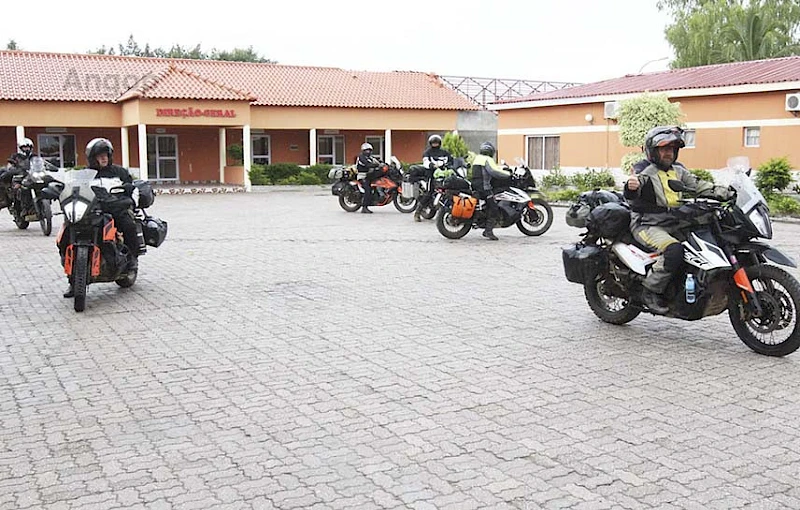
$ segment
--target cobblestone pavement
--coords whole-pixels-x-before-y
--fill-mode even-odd
[[[411,508],[415,509],[800,508],[800,353],[776,360],[753,353],[735,337],[726,315],[691,323],[642,315],[622,328],[601,323],[591,314],[579,287],[564,280],[560,247],[577,238],[558,208],[553,229],[538,239],[508,229],[498,231],[500,242],[487,242],[475,231],[460,241],[445,241],[430,221],[420,224],[390,208],[377,208],[372,216],[344,213],[327,191],[158,197],[151,212],[169,221],[168,241],[142,258],[140,279],[131,290],[104,283],[90,286],[86,312],[78,314],[61,294],[66,286],[53,241],[35,227],[19,232],[3,210],[0,218],[0,509],[332,509]],[[800,260],[800,225],[776,224],[776,244]]]

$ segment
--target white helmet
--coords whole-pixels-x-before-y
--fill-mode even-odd
[[[29,157],[32,153],[34,145],[32,140],[29,138],[24,138],[19,141],[17,145],[18,153],[27,157]]]
[[[361,146],[361,151],[373,151],[373,146],[369,143],[363,143]]]

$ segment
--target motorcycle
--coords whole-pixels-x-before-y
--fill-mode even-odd
[[[417,196],[421,194],[428,193],[430,188],[433,194],[433,198],[426,207],[422,208],[420,212],[421,217],[429,220],[434,218],[441,206],[442,200],[446,192],[444,181],[446,177],[442,177],[435,175],[440,172],[437,170],[434,174],[433,179],[429,180],[424,179],[414,184],[419,187],[415,193]],[[466,164],[464,158],[454,158],[452,165],[446,168],[462,178],[466,178],[467,173]]]
[[[12,202],[8,208],[13,217],[13,221],[19,229],[27,229],[31,221],[38,221],[44,235],[49,236],[52,231],[52,217],[51,200],[42,196],[42,190],[52,179],[46,170],[46,165],[52,166],[39,156],[30,157],[28,168],[23,169],[22,173],[14,176],[11,183],[11,190]]]
[[[790,257],[758,239],[771,239],[773,234],[767,203],[749,176],[749,161],[745,156],[728,160],[728,168],[735,172],[730,185],[736,192],[735,199],[724,202],[698,197],[683,200],[677,212],[677,235],[684,247],[684,269],[670,282],[665,293],[669,310],[664,316],[691,321],[727,312],[734,331],[744,344],[757,353],[770,356],[785,356],[800,348],[800,329],[797,318],[800,301],[800,283],[790,274],[772,263],[795,268],[796,264]],[[586,300],[593,313],[604,322],[619,325],[632,321],[643,311],[657,315],[642,302],[642,282],[659,255],[636,243],[626,226],[620,236],[613,232],[600,232],[592,226],[592,217],[597,210],[622,208],[622,204],[603,204],[590,213],[583,241],[562,251],[565,274],[569,281],[583,285]],[[670,180],[668,184],[673,191],[693,194],[681,181]]]
[[[382,176],[371,184],[370,193],[370,206],[383,206],[393,202],[396,209],[402,213],[411,213],[416,209],[417,200],[414,196],[409,197],[407,193],[403,195],[403,177],[404,173],[400,161],[393,156],[389,164],[383,163],[380,168],[383,172]],[[347,168],[333,168],[329,173],[329,178],[337,179],[332,188],[332,195],[338,195],[340,207],[348,212],[357,212],[362,206],[362,198],[365,191],[362,185],[363,174],[357,173],[354,166]]]
[[[131,267],[133,257],[124,241],[123,233],[117,229],[112,215],[103,211],[103,205],[119,200],[129,189],[119,179],[97,178],[97,171],[92,169],[68,171],[61,181],[55,180],[44,191],[46,196],[58,199],[64,215],[64,222],[58,234],[56,243],[61,253],[64,270],[74,288],[74,309],[78,312],[85,311],[87,288],[90,283],[113,282],[123,288],[129,288],[135,284],[139,271]],[[131,194],[136,207],[134,211],[139,237],[140,255],[146,251],[146,246],[159,247],[167,235],[167,222],[146,215],[143,210],[153,204],[154,194],[146,181],[136,181]]]
[[[497,203],[500,216],[497,220],[496,228],[505,228],[515,225],[524,234],[530,236],[540,236],[552,226],[553,216],[551,207],[535,188],[532,176],[526,165],[523,164],[511,170],[511,178],[507,182],[508,186],[503,187],[493,195]],[[443,183],[444,193],[439,202],[440,207],[436,217],[437,229],[447,239],[461,239],[472,229],[486,228],[486,202],[475,197],[470,185],[461,175],[457,178],[450,178],[450,182]]]

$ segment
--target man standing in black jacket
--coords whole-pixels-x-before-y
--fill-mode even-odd
[[[356,163],[357,172],[366,174],[361,183],[364,189],[364,194],[362,198],[362,213],[366,213],[371,214],[372,212],[368,207],[371,203],[372,194],[371,183],[380,177],[381,172],[375,170],[380,167],[380,163],[372,157],[373,146],[367,142],[361,145],[361,152],[358,157]]]

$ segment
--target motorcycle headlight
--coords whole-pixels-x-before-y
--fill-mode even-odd
[[[78,200],[74,200],[67,205],[64,210],[64,214],[69,222],[74,223],[79,222],[83,217],[88,209],[89,205],[85,202]]]
[[[30,177],[33,181],[34,182],[40,183],[44,181],[45,171],[41,170],[43,171],[34,171],[30,172]]]
[[[770,219],[758,208],[754,208],[748,215],[748,219],[751,221],[763,238],[768,239],[772,239],[772,231]]]

